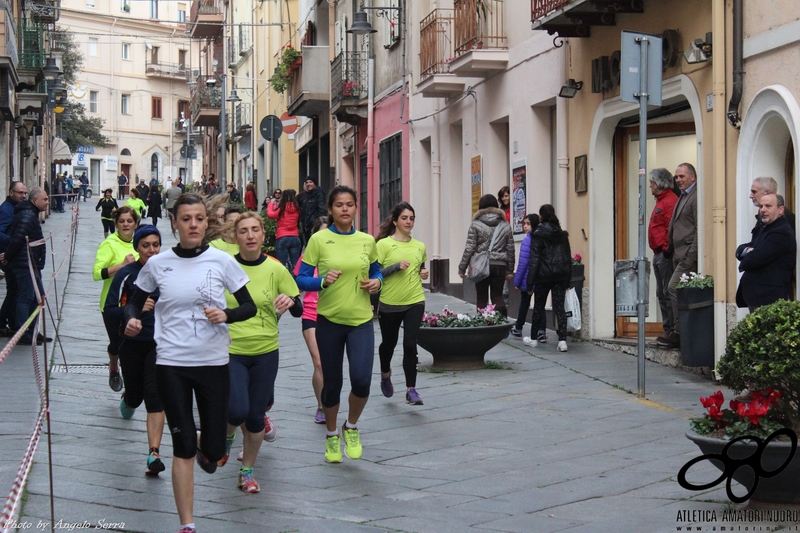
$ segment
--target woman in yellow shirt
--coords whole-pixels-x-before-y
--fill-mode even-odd
[[[131,189],[129,198],[124,205],[129,207],[133,209],[137,214],[140,220],[143,216],[146,206],[143,200],[139,196],[139,191],[136,189]]]

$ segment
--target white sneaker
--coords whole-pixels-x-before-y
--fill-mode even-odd
[[[523,343],[526,345],[533,347],[537,347],[538,345],[538,341],[527,336],[523,338]]]
[[[562,341],[564,340],[558,342],[558,346],[557,347],[558,351],[563,352],[567,352],[568,350],[567,344],[566,341]]]

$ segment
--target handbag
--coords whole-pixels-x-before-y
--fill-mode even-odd
[[[490,253],[493,247],[500,225],[498,224],[495,229],[488,249],[484,251],[475,252],[471,258],[466,273],[466,277],[475,283],[482,281],[489,277],[490,273]]]
[[[580,302],[574,288],[570,288],[566,291],[564,307],[567,320],[567,331],[572,332],[580,330],[581,326],[581,319]]]

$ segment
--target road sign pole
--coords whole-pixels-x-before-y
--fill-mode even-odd
[[[647,288],[646,230],[645,221],[647,190],[647,119],[648,93],[648,53],[649,37],[640,37],[636,39],[640,46],[640,67],[639,71],[640,85],[638,96],[639,100],[639,173],[638,253],[637,262],[638,267],[637,324],[638,365],[637,380],[637,395],[640,399],[645,397],[645,362],[646,304],[648,299]]]

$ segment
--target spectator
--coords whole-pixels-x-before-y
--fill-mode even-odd
[[[280,263],[292,270],[292,265],[296,265],[301,253],[302,247],[298,230],[300,214],[300,209],[295,197],[295,190],[289,188],[282,194],[280,203],[270,202],[267,208],[267,217],[277,220],[276,239],[275,245],[277,258]]]
[[[138,196],[143,202],[146,202],[150,189],[144,182],[144,180],[139,180],[138,184],[136,187],[137,192],[139,193]]]
[[[27,197],[27,188],[23,182],[16,181],[11,183],[9,195],[0,207],[0,254],[5,253],[11,238],[7,232],[14,218],[15,207]],[[0,267],[5,275],[6,287],[6,295],[0,310],[0,336],[12,336],[16,331],[16,315],[17,287],[16,278],[11,270],[4,265],[0,265]]]
[[[161,194],[158,189],[158,184],[151,186],[151,187],[147,202],[148,208],[147,210],[148,216],[152,218],[152,225],[157,227],[157,221],[162,215],[162,199]]]
[[[756,222],[752,231],[753,241],[756,237],[758,232],[762,229],[764,225],[761,219],[760,206],[760,200],[766,194],[777,194],[777,183],[775,179],[770,177],[757,177],[752,183],[749,196],[755,206],[759,211],[755,216]],[[784,216],[789,224],[793,231],[795,231],[795,215],[788,207],[784,206]]]
[[[651,214],[648,232],[648,243],[654,254],[653,263],[653,268],[656,281],[656,292],[662,316],[663,333],[657,337],[656,342],[662,344],[669,344],[676,317],[674,314],[667,289],[673,272],[672,258],[669,252],[669,227],[678,198],[672,189],[674,180],[670,172],[664,168],[658,168],[651,171],[649,181],[651,193],[656,199],[656,204]]]
[[[87,198],[87,193],[89,186],[89,180],[85,172],[83,172],[79,179],[80,181],[80,193],[83,197],[85,203]]]
[[[72,175],[65,173],[65,186],[67,197],[67,202],[71,202],[75,200],[74,189],[74,181]]]
[[[248,210],[252,211],[256,211],[258,207],[257,198],[255,191],[255,187],[253,183],[247,183],[246,190],[244,200],[245,206]]]
[[[156,186],[157,188],[158,184],[158,180],[154,175],[149,182],[149,186],[152,190],[152,187]]]
[[[118,199],[124,199],[125,195],[125,190],[129,183],[128,177],[122,172],[118,177],[118,184],[119,188],[118,191]]]
[[[527,234],[521,243],[519,261],[513,282],[515,289],[520,292],[520,302],[515,326],[509,331],[514,336],[520,338],[527,318],[534,288],[527,285],[527,275],[529,267],[530,249],[533,233],[539,225],[540,220],[538,214],[528,214],[523,220],[523,231]],[[546,343],[546,316],[543,314],[539,324],[532,324],[531,331],[531,338],[533,338],[534,326],[536,329],[538,343]]]
[[[241,197],[238,191],[235,187],[234,183],[227,183],[227,193],[229,197],[229,201],[237,203],[241,202]]]
[[[181,189],[181,193],[185,193],[186,191],[186,187],[183,183],[183,181],[181,177],[178,177],[176,180],[176,186]]]
[[[304,201],[301,207],[301,218],[304,241],[307,243],[311,236],[313,225],[318,218],[327,214],[325,193],[318,185],[317,177],[313,176],[308,176],[304,183],[306,194]]]

